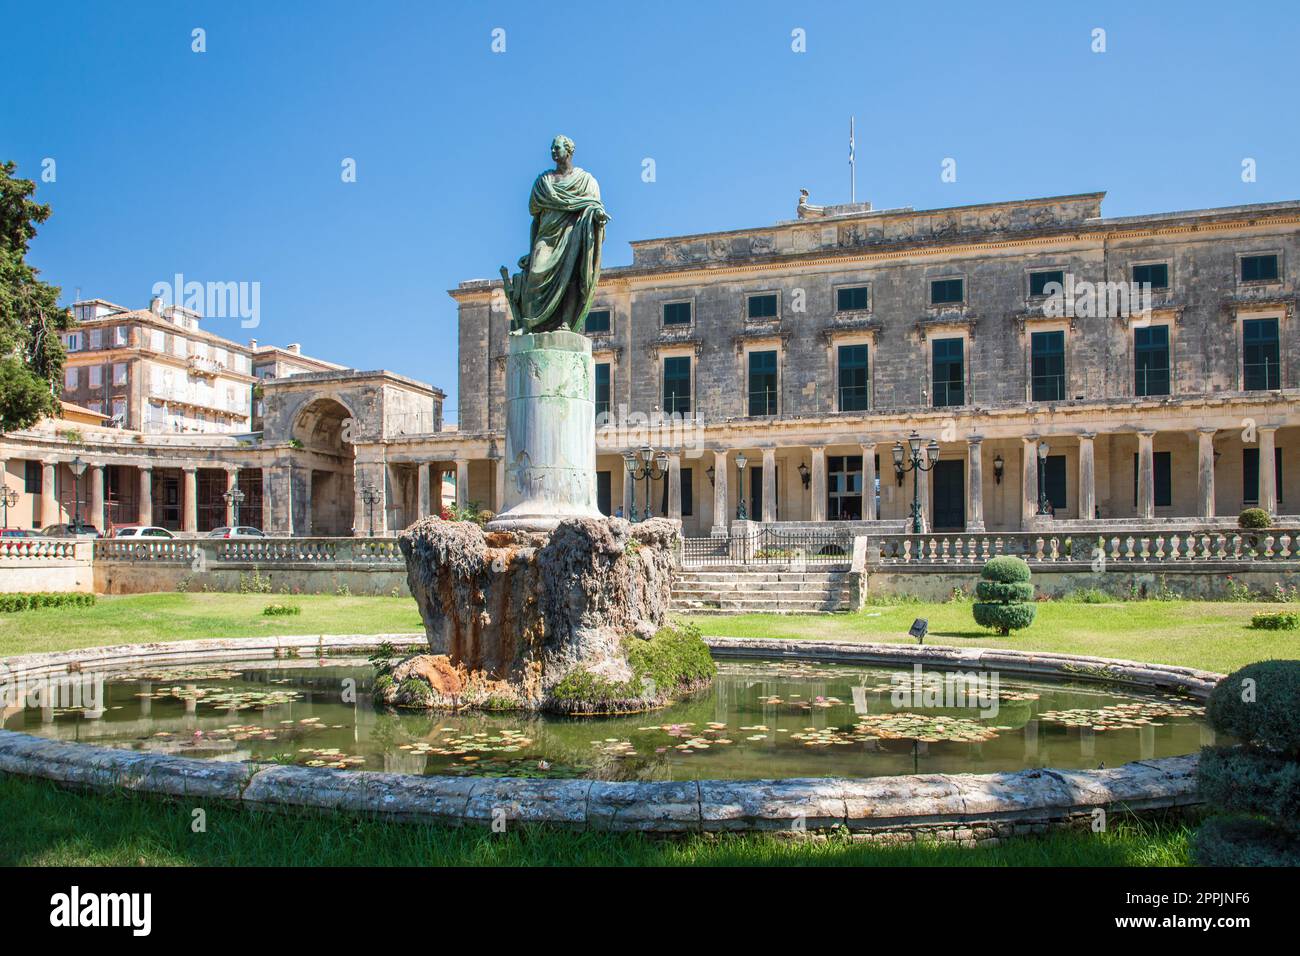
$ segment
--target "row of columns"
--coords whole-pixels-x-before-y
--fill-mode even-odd
[[[105,464],[88,464],[82,480],[87,486],[87,509],[84,513],[85,520],[102,531],[105,523]],[[181,466],[182,475],[181,492],[181,531],[197,533],[197,465]],[[42,486],[40,523],[43,528],[60,522],[60,503],[55,493],[57,461],[47,460],[42,462]],[[153,525],[152,489],[153,467],[136,466],[138,471],[137,522],[143,525]],[[226,465],[226,490],[231,492],[237,485],[239,468]],[[234,503],[226,500],[226,525],[234,524]],[[73,493],[79,496],[81,492],[77,490]]]
[[[966,531],[985,531],[982,454],[983,436],[972,436],[967,439],[966,472]],[[1096,485],[1095,432],[1076,434],[1078,445],[1078,515],[1083,520],[1095,519],[1097,503]],[[1198,429],[1198,518],[1215,518],[1214,439],[1217,429],[1210,427]],[[1145,520],[1155,520],[1154,430],[1138,431],[1138,518]],[[1039,507],[1038,443],[1043,436],[1031,435],[1023,437],[1022,464],[1022,526],[1028,530]],[[1258,497],[1259,507],[1273,514],[1277,508],[1276,474],[1273,466],[1276,426],[1259,426],[1257,432],[1260,463]],[[825,521],[827,496],[826,446],[810,447],[811,466],[811,521]],[[714,450],[714,532],[725,531],[729,515],[728,451]],[[776,521],[775,447],[762,449],[763,514],[755,517],[765,522]],[[861,442],[863,495],[875,486],[876,477],[876,442]],[[864,508],[863,521],[876,518],[872,508]],[[922,492],[923,509],[928,497],[928,488]]]

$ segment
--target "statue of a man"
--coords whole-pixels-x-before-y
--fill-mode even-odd
[[[511,333],[545,332],[565,328],[582,334],[598,281],[605,224],[610,218],[602,205],[598,183],[592,175],[572,164],[575,145],[568,137],[561,135],[554,138],[550,151],[556,167],[539,174],[533,185],[528,207],[532,216],[529,254],[519,260],[521,272],[511,276],[504,265],[501,269],[506,295],[512,311]]]

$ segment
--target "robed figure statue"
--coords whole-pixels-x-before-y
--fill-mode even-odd
[[[553,140],[550,151],[556,167],[539,174],[533,185],[528,207],[532,218],[529,254],[518,260],[521,271],[511,276],[505,266],[501,268],[506,297],[512,311],[511,332],[516,333],[547,332],[565,328],[581,334],[598,284],[605,225],[610,219],[601,202],[599,186],[594,176],[572,164],[574,142],[562,134]]]

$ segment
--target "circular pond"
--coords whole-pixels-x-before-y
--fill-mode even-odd
[[[1105,683],[1008,677],[994,671],[952,672],[901,664],[869,666],[782,660],[722,660],[713,689],[653,713],[613,717],[562,718],[531,715],[431,714],[377,710],[370,701],[371,668],[362,656],[319,659],[147,664],[103,676],[68,674],[8,711],[3,729],[99,746],[196,758],[463,777],[552,777],[606,780],[731,780],[822,777],[863,778],[909,774],[986,774],[1037,768],[1091,769],[1192,753],[1211,739],[1199,701],[1184,695]]]

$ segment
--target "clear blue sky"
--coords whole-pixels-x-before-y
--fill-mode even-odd
[[[455,308],[444,292],[465,278],[488,277],[526,251],[528,189],[558,131],[577,141],[576,162],[598,176],[611,215],[606,264],[626,264],[631,239],[760,225],[791,217],[800,186],[818,203],[847,201],[847,117],[857,116],[858,196],[883,207],[931,207],[1105,189],[1108,216],[1300,198],[1295,60],[1300,15],[1294,2],[1069,3],[563,2],[61,3],[0,1],[7,90],[0,111],[0,157],[18,161],[20,175],[39,179],[41,160],[55,158],[58,178],[37,191],[55,210],[33,247],[32,262],[72,300],[75,291],[142,308],[153,284],[180,272],[197,281],[260,281],[262,324],[253,332],[226,318],[206,323],[217,334],[284,344],[361,368],[386,368],[441,385],[455,407]],[[957,182],[939,181],[944,157],[957,159]],[[190,52],[194,27],[206,29],[207,53]],[[1257,182],[1241,182],[1242,158],[1257,160]],[[340,181],[345,156],[357,160],[357,183]],[[491,52],[491,30],[506,30],[506,53]],[[1106,29],[1106,53],[1091,52],[1094,27]],[[807,53],[790,50],[794,28],[806,30]],[[657,182],[641,182],[645,157],[656,161]]]

